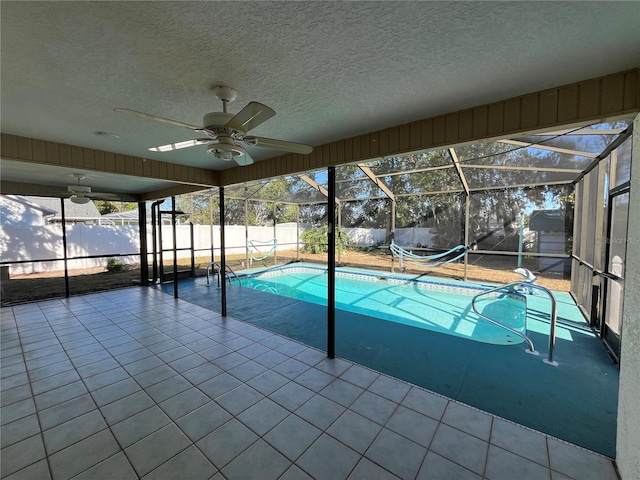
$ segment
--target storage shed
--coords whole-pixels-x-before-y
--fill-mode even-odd
[[[565,227],[565,211],[558,209],[553,210],[534,210],[531,215],[529,225],[530,231],[536,232],[536,253],[562,254],[566,253],[566,248],[569,241]],[[553,258],[538,257],[538,266],[540,271],[559,272],[570,272],[570,259],[564,261]]]

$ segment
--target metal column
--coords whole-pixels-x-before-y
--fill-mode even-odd
[[[140,264],[141,286],[148,286],[149,282],[148,253],[147,237],[146,202],[138,202],[139,227],[140,245]]]
[[[225,223],[224,218],[225,214],[224,209],[224,187],[219,187],[220,229],[220,244],[221,248],[220,261],[220,271],[218,272],[218,276],[221,281],[221,315],[226,318],[227,314],[226,275],[226,264],[225,241]]]
[[[394,243],[395,242],[396,220],[396,215],[397,203],[395,199],[391,199],[391,226],[390,239],[390,243]]]
[[[525,214],[522,212],[520,218],[519,232],[518,253],[518,259],[517,266],[519,269],[522,265],[523,243]]]
[[[194,227],[193,220],[190,220],[190,238],[191,246],[190,244],[191,250],[191,267],[190,269],[192,278],[193,276],[194,278],[196,274],[195,263],[195,240]]]
[[[214,243],[213,224],[213,195],[210,195],[209,201],[210,213],[210,230],[211,252],[211,262],[215,261]]]
[[[298,204],[296,204],[296,257],[296,261],[297,259],[299,262],[300,257],[300,250],[299,246],[300,242],[300,213],[299,211],[300,209]]]
[[[449,147],[448,152],[450,157],[458,175],[465,194],[465,216],[463,224],[463,230],[464,242],[467,249],[464,256],[464,280],[467,281],[468,250],[469,244],[469,224],[470,202],[470,189],[466,177],[462,168],[455,149]]]
[[[465,198],[465,212],[464,235],[464,244],[469,247],[469,226],[470,204],[470,193],[466,193]],[[468,263],[469,249],[465,250],[464,261],[464,281],[467,281],[467,271]]]
[[[389,240],[389,245],[395,243],[396,217],[397,203],[395,199],[391,199],[391,220]],[[392,253],[391,258],[391,272],[395,274],[395,267],[394,256]]]
[[[245,199],[244,203],[245,221],[245,269],[248,269],[251,265],[249,248],[250,248],[249,242],[248,223],[248,199]]]
[[[64,269],[65,297],[69,298],[70,294],[69,284],[68,265],[67,244],[66,225],[66,221],[64,199],[65,198],[61,198],[61,209],[62,231],[63,251]]]
[[[340,234],[342,227],[342,204],[341,202],[338,206],[337,219],[337,230],[338,256],[337,260],[338,264],[341,264],[341,251],[342,247]]]
[[[158,244],[159,248],[158,249],[159,261],[158,272],[160,284],[164,283],[164,263],[163,244],[162,223],[160,205],[159,203],[157,212]]]
[[[171,199],[172,210],[171,214],[172,222],[173,249],[173,272],[174,294],[174,298],[178,299],[178,279],[177,256],[177,240],[176,217],[176,207],[175,196],[172,196]]]
[[[273,213],[274,225],[273,223],[274,231],[274,242],[277,242],[277,205],[275,201],[273,203]],[[277,245],[274,251],[274,266],[277,265]]]
[[[335,181],[335,167],[328,167],[328,212],[327,216],[328,222],[328,280],[327,331],[328,335],[327,342],[327,356],[332,359],[335,358],[335,276],[336,258],[335,254],[336,240],[336,220]]]
[[[159,211],[159,205],[165,200],[159,200],[152,203],[151,208],[152,244],[153,242],[152,249],[153,260],[152,263],[152,283],[154,284],[157,282],[159,274],[158,271],[158,233],[161,232],[161,227],[156,223],[159,222],[159,213],[157,214],[158,218],[156,220],[156,211],[160,212]]]

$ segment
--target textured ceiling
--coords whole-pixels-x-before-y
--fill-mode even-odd
[[[7,133],[218,170],[233,164],[218,164],[200,147],[165,153],[148,152],[151,146],[195,138],[191,131],[114,112],[115,107],[131,108],[198,125],[205,113],[221,109],[210,88],[218,83],[235,87],[239,96],[229,109],[234,114],[252,99],[274,107],[278,115],[251,132],[259,135],[318,145],[378,129],[636,67],[640,54],[640,2],[1,2],[1,130]],[[277,150],[250,149],[256,161],[281,154]],[[119,141],[96,135],[97,130],[118,134]],[[3,179],[11,176],[10,164],[4,162]]]

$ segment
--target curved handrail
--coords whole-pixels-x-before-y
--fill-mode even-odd
[[[474,296],[471,302],[472,309],[477,315],[486,320],[522,338],[529,346],[529,350],[525,350],[529,353],[534,354],[538,354],[531,339],[525,334],[485,315],[478,310],[475,304],[476,299],[480,296],[486,294],[493,293],[494,290],[483,292]]]
[[[523,338],[529,344],[531,353],[535,352],[533,343],[528,336],[480,313],[475,306],[475,302],[478,297],[488,294],[518,286],[524,286],[530,289],[536,289],[544,292],[549,296],[552,305],[550,326],[548,358],[543,360],[546,363],[555,366],[559,365],[553,359],[555,344],[555,337],[557,317],[557,302],[552,292],[545,287],[524,281],[517,281],[508,284],[499,286],[492,289],[481,292],[473,297],[471,303],[473,309],[476,314],[505,329]]]
[[[207,281],[207,285],[211,284],[210,283],[210,276],[212,273],[212,267],[216,266],[216,270],[214,271],[212,276],[217,275],[218,277],[218,287],[220,287],[220,273],[221,267],[219,263],[215,262],[211,262],[207,268],[207,276],[206,274]],[[238,280],[238,282],[241,286],[241,281],[237,274],[233,271],[229,265],[225,265],[225,279],[228,279],[231,283],[231,278],[230,274]]]

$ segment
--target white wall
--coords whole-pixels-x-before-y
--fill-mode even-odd
[[[636,116],[634,123],[632,158],[631,186],[626,263],[626,274],[623,317],[619,393],[617,432],[617,450],[616,461],[622,480],[635,480],[640,479],[640,393],[640,314],[640,244],[640,217],[636,213],[640,207],[640,116]]]
[[[20,225],[24,226],[33,225],[45,225],[44,216],[42,210],[32,208],[20,202],[16,201],[0,196],[0,225],[11,225],[16,226]]]

